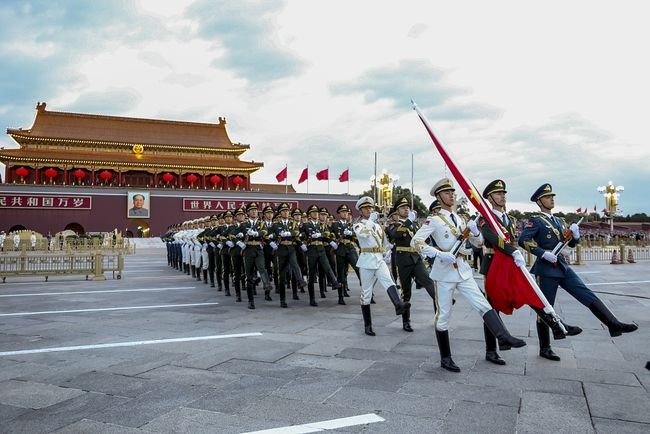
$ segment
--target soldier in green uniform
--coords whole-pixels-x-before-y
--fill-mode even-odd
[[[309,273],[309,279],[308,288],[311,306],[317,306],[315,299],[314,289],[317,273],[317,263],[323,270],[335,283],[335,289],[339,290],[340,284],[336,281],[336,277],[331,268],[325,251],[324,242],[326,229],[319,220],[319,209],[317,205],[312,205],[308,208],[309,220],[301,226],[301,230],[303,238],[307,244],[302,247],[303,251],[306,251]],[[321,286],[321,297],[326,297]]]
[[[300,235],[300,229],[294,220],[289,218],[290,209],[287,203],[281,203],[279,207],[280,217],[274,225],[272,229],[276,240],[272,242],[276,250],[276,255],[278,259],[279,283],[279,287],[281,302],[281,307],[287,307],[285,300],[286,288],[286,279],[289,272],[295,279],[296,285],[293,289],[293,300],[300,300],[297,293],[298,285],[303,292],[302,283],[302,275],[296,257],[295,244]]]
[[[350,212],[350,208],[345,203],[336,208],[340,218],[332,223],[331,230],[337,242],[336,255],[337,274],[338,282],[343,286],[339,291],[339,298],[338,303],[344,305],[345,303],[343,297],[349,297],[348,290],[348,283],[347,278],[350,265],[355,269],[355,273],[359,273],[355,263],[358,261],[358,254],[355,247],[356,242],[356,236],[352,226],[348,221],[348,216]]]
[[[297,238],[294,246],[296,253],[296,259],[303,277],[308,275],[307,262],[305,257],[305,253],[301,247],[304,241],[302,238],[303,235],[301,231]],[[303,224],[302,219],[303,214],[299,207],[292,211],[292,217],[295,223],[299,230]],[[291,280],[292,290],[294,293],[298,286],[300,287],[300,292],[303,293],[305,292],[304,285],[304,280],[299,286],[296,280],[294,275]]]
[[[426,289],[429,295],[435,300],[435,282],[429,277],[429,273],[422,258],[415,247],[411,247],[411,240],[419,228],[416,212],[411,210],[408,198],[402,197],[397,200],[393,207],[393,213],[398,217],[387,231],[388,238],[394,246],[395,253],[392,257],[392,262],[396,264],[401,285],[401,299],[405,302],[409,302],[412,294],[412,285],[413,279]],[[410,307],[402,313],[403,330],[409,332],[413,331],[410,321]]]
[[[241,301],[241,288],[244,276],[243,271],[242,241],[244,237],[244,235],[240,228],[244,221],[246,213],[244,208],[242,207],[235,211],[235,221],[233,225],[228,228],[227,236],[228,240],[226,244],[230,249],[230,255],[232,263],[233,279],[236,295],[236,301]]]
[[[266,271],[264,261],[264,254],[262,246],[264,238],[268,235],[267,231],[264,225],[258,218],[258,205],[254,202],[247,204],[246,210],[249,219],[241,224],[239,228],[240,233],[244,234],[243,240],[238,241],[239,246],[242,247],[246,274],[246,287],[248,298],[248,309],[255,309],[254,298],[254,292],[256,272],[259,273],[264,286],[266,301],[272,301],[270,296],[271,286],[269,275]]]

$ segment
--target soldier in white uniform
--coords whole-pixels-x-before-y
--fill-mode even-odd
[[[36,236],[34,231],[32,231],[30,236],[30,240],[31,250],[34,251],[36,246]]]
[[[359,269],[361,281],[361,305],[364,322],[365,334],[375,336],[372,326],[370,306],[374,284],[377,282],[386,289],[389,297],[395,307],[396,315],[401,315],[410,308],[410,303],[401,301],[386,262],[389,258],[391,246],[381,226],[376,223],[379,214],[374,211],[374,202],[372,198],[365,196],[357,201],[356,208],[361,214],[361,218],[353,227],[357,237],[360,248],[360,253],[356,265]]]
[[[467,225],[461,217],[452,212],[455,199],[453,181],[445,177],[436,183],[431,190],[431,195],[438,199],[441,207],[438,215],[428,217],[423,225],[412,238],[411,246],[418,248],[421,254],[435,258],[430,274],[431,279],[436,280],[436,312],[434,321],[441,360],[441,367],[453,372],[460,372],[460,368],[452,360],[448,332],[453,300],[454,290],[460,291],[483,318],[486,325],[498,340],[500,349],[505,350],[526,345],[524,341],[511,336],[476,284],[470,266],[461,258],[449,252],[467,226],[471,232],[469,242],[478,246],[482,244],[482,237],[475,222],[470,221]],[[425,242],[430,235],[434,240],[437,247],[428,246]],[[469,249],[460,248],[460,254],[469,253]]]
[[[20,240],[20,236],[18,232],[15,232],[15,233],[13,237],[14,246],[14,250],[19,250]]]
[[[6,236],[6,235],[4,231],[0,231],[0,251],[4,251],[4,243]]]

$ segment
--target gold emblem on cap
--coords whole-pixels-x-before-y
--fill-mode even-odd
[[[503,183],[501,181],[497,181],[499,182],[495,183],[495,186],[498,187],[503,187]]]
[[[544,191],[551,191],[551,187],[550,184],[548,184],[544,187]]]

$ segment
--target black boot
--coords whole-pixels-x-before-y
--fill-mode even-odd
[[[315,300],[315,293],[313,284],[309,284],[308,286],[309,300],[310,298],[309,304],[314,307],[318,306],[318,305]]]
[[[484,335],[486,347],[486,351],[485,360],[498,365],[504,365],[507,363],[499,355],[496,350],[497,341],[495,336],[491,333],[487,326],[484,323],[483,327],[484,331]]]
[[[449,371],[454,372],[461,372],[460,368],[455,364],[451,356],[450,344],[449,340],[448,331],[440,331],[436,329],[436,336],[440,353],[441,359],[441,367]]]
[[[254,293],[252,285],[248,284],[246,288],[248,300],[248,308],[251,309],[255,309],[254,298]]]
[[[272,301],[272,298],[270,296],[270,292],[272,292],[268,289],[266,289],[265,292],[265,300],[268,301]]]
[[[203,282],[204,284],[208,284],[208,272],[207,270],[203,270]]]
[[[483,315],[483,319],[485,324],[493,335],[497,338],[499,345],[499,349],[503,351],[509,350],[513,347],[517,348],[525,346],[526,342],[520,339],[514,337],[510,334],[494,309],[492,309]]]
[[[190,267],[192,279],[193,278],[197,277],[195,275],[195,269],[194,265],[191,265]]]
[[[299,296],[298,295],[297,289],[295,287],[293,290],[293,300],[300,300]]]
[[[343,296],[346,297],[350,297],[350,294],[348,292],[348,285],[346,284],[344,284],[343,289]]]
[[[600,299],[596,299],[589,307],[592,313],[604,324],[608,327],[610,336],[613,337],[619,336],[623,333],[628,333],[636,331],[639,327],[635,324],[621,323],[614,315],[604,304]]]
[[[407,332],[413,332],[413,330],[410,323],[410,308],[409,308],[402,314],[403,326],[403,330]]]
[[[539,353],[540,357],[546,358],[546,359],[554,361],[560,361],[560,357],[552,351],[550,344],[550,336],[549,327],[543,322],[537,319],[536,324],[537,330],[540,349]]]
[[[344,302],[343,288],[340,288],[336,291],[338,291],[338,304],[341,305],[346,305],[345,300]]]
[[[409,309],[410,306],[410,302],[402,302],[397,292],[397,288],[393,285],[387,289],[387,293],[392,303],[394,304],[395,308],[396,315],[402,315],[405,311]]]
[[[376,335],[372,328],[371,312],[370,305],[362,305],[361,308],[364,322],[364,326],[365,334],[370,336],[374,336]]]
[[[320,293],[321,298],[326,298],[326,296],[323,290],[321,290]]]
[[[371,299],[370,304],[376,304],[375,300],[374,299],[374,291],[372,295],[371,294]]]
[[[553,338],[556,340],[564,339],[568,334],[568,329],[566,325],[567,333],[563,331],[558,320],[552,315],[539,308],[531,307],[537,314],[539,319],[545,323],[549,327],[550,327],[553,333]],[[576,327],[576,329],[582,330]]]
[[[287,308],[288,306],[286,302],[286,290],[284,285],[281,285],[280,290],[279,288],[280,296],[280,304],[281,308]]]

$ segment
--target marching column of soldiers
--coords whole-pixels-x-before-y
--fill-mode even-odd
[[[249,309],[254,309],[258,283],[262,285],[265,301],[272,302],[271,293],[278,294],[281,308],[287,308],[287,290],[291,288],[293,301],[299,301],[307,288],[310,306],[316,307],[316,283],[321,297],[327,299],[328,285],[337,291],[339,305],[346,305],[345,298],[350,297],[349,279],[351,269],[359,282],[361,311],[366,335],[374,336],[370,304],[374,304],[373,292],[377,283],[385,289],[405,332],[413,332],[410,311],[413,284],[425,290],[432,300],[431,308],[442,368],[454,372],[461,372],[452,358],[449,328],[455,292],[460,292],[483,319],[486,360],[497,365],[507,364],[497,352],[497,344],[501,351],[525,346],[526,342],[511,335],[483,289],[478,286],[470,266],[464,258],[472,252],[470,244],[483,250],[480,274],[487,276],[496,249],[512,258],[517,267],[526,266],[520,247],[537,257],[531,271],[538,279],[541,290],[552,306],[559,286],[589,309],[608,329],[612,337],[637,330],[637,324],[621,322],[571,269],[563,252],[551,253],[559,242],[570,238],[569,247],[575,246],[580,240],[579,227],[553,215],[554,195],[550,184],[543,184],[530,199],[540,207],[540,212],[532,216],[517,239],[515,219],[506,212],[506,183],[502,180],[494,180],[486,186],[483,195],[491,206],[495,218],[511,238],[505,243],[483,219],[469,220],[455,213],[455,188],[452,180],[444,177],[433,186],[430,193],[435,199],[429,208],[429,214],[421,225],[407,198],[398,198],[390,212],[388,224],[382,226],[372,198],[363,196],[355,204],[360,216],[354,221],[349,207],[343,203],[337,209],[338,219],[334,219],[326,209],[310,204],[305,213],[282,202],[276,209],[264,207],[261,220],[257,203],[251,202],[245,207],[171,226],[161,238],[166,243],[169,266],[231,297],[231,281],[237,302],[242,302],[242,287],[246,292]],[[536,315],[540,357],[554,361],[561,359],[550,347],[550,330],[555,340],[581,334],[582,328],[568,324],[536,306],[530,306]],[[515,292],[518,288],[503,288]]]

